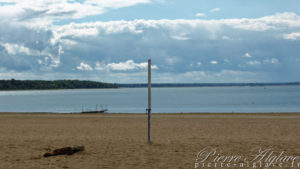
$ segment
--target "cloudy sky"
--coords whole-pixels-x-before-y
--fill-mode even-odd
[[[146,82],[146,62],[148,58],[152,58],[153,81],[157,83],[176,82],[184,83],[221,82],[285,82],[300,81],[300,0],[294,0],[225,0],[91,0],[0,0],[0,79],[42,79],[46,80],[61,79],[70,79],[93,80],[109,82],[124,83]]]

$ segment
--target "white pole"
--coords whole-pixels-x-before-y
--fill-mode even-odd
[[[149,58],[148,63],[148,110],[147,108],[148,112],[148,142],[151,142],[151,61]]]

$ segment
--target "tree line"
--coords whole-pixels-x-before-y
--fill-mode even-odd
[[[0,80],[0,90],[23,90],[40,89],[38,90],[45,89],[80,89],[99,88],[118,88],[117,84],[99,82],[91,81],[71,80],[56,80],[52,81],[36,80],[18,80],[13,79],[9,80]]]

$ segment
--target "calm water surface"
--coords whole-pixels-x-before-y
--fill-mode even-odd
[[[157,113],[160,112],[300,112],[300,86],[269,86],[265,87],[206,87],[184,88],[152,88],[152,110]],[[92,110],[104,108],[108,106],[109,112],[134,113],[144,113],[147,106],[147,88],[122,88],[120,89],[97,89],[63,90],[43,90],[21,91],[0,91],[0,112],[80,112],[83,110]]]

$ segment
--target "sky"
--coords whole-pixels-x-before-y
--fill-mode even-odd
[[[91,80],[116,83],[147,83],[147,60],[152,59],[152,78],[154,83],[184,83],[273,82],[300,82],[300,0],[294,0],[161,0],[21,0],[0,0],[0,79],[40,79],[45,80],[70,79]]]

